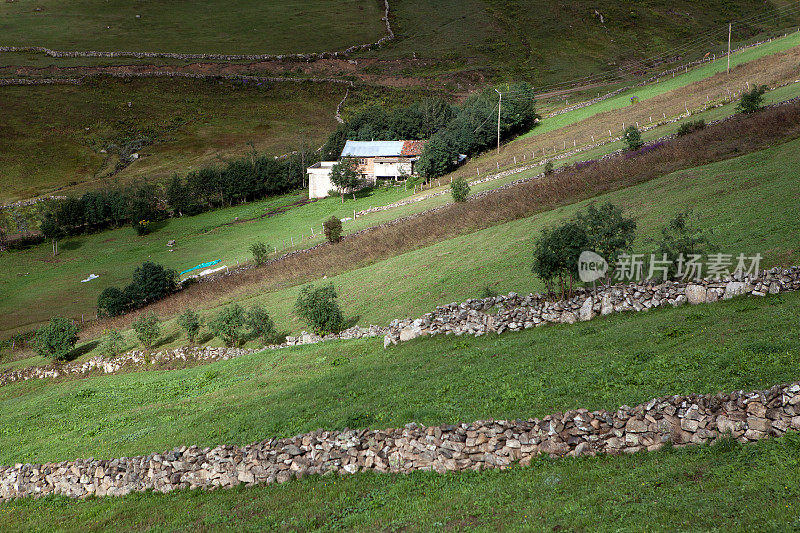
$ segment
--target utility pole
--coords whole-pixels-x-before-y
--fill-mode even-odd
[[[498,111],[497,135],[497,154],[500,155],[500,139],[501,117],[502,94],[499,90],[495,89],[499,96]]]
[[[729,74],[730,70],[730,65],[731,45],[731,41],[732,23],[729,23],[728,47],[727,62],[727,74]]]

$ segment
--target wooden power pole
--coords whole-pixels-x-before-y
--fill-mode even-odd
[[[730,69],[730,65],[731,45],[731,41],[732,23],[729,23],[728,47],[727,62],[727,72],[729,75]]]
[[[500,150],[500,139],[501,117],[502,94],[499,90],[495,89],[499,96],[498,111],[497,134],[497,153],[499,156]]]

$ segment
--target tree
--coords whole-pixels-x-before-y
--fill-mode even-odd
[[[342,222],[338,217],[332,216],[323,223],[323,229],[326,239],[331,243],[335,243],[341,241],[342,229]]]
[[[102,354],[107,357],[113,357],[117,355],[122,348],[124,340],[121,334],[117,331],[113,329],[107,329],[103,331],[100,343],[100,350]]]
[[[597,253],[603,257],[610,263],[616,263],[620,253],[629,250],[636,236],[636,222],[631,218],[624,217],[621,209],[613,204],[607,203],[598,208],[593,204],[589,205],[586,212],[576,213],[575,220],[583,229],[586,235],[588,249]]]
[[[257,266],[263,265],[267,260],[269,253],[269,249],[265,242],[257,242],[250,245],[250,250],[253,256],[255,262]]]
[[[78,335],[79,328],[74,324],[72,320],[62,317],[57,316],[51,318],[48,323],[38,329],[35,336],[34,343],[37,353],[45,357],[50,357],[56,360],[64,360],[75,345],[78,339]]]
[[[250,330],[250,336],[254,338],[260,338],[265,345],[266,343],[276,335],[275,325],[273,321],[265,310],[259,306],[254,306],[247,311],[246,322]]]
[[[331,170],[330,179],[331,183],[336,186],[340,193],[343,202],[345,193],[354,191],[360,187],[361,183],[361,178],[358,172],[358,167],[357,160],[350,158],[344,158],[333,166]]]
[[[98,315],[102,317],[113,317],[121,315],[130,310],[132,303],[131,298],[122,290],[116,287],[108,287],[101,292],[98,298],[97,306],[98,310]]]
[[[135,186],[129,196],[129,201],[127,213],[128,219],[139,236],[143,236],[150,232],[152,228],[151,223],[158,218],[157,199],[155,187],[147,182],[143,182]]]
[[[330,284],[315,288],[311,284],[302,288],[295,304],[295,313],[303,320],[317,333],[322,335],[340,331],[344,323],[342,312],[337,300],[338,296],[334,286]]]
[[[470,191],[470,187],[466,179],[462,177],[452,180],[451,187],[451,193],[453,198],[455,202],[466,202],[468,196]]]
[[[552,282],[558,278],[560,291],[563,298],[568,286],[571,293],[574,281],[578,273],[578,260],[581,252],[587,249],[589,244],[589,239],[583,226],[571,219],[554,228],[546,228],[534,245],[534,258],[532,268],[533,273],[544,281],[549,291],[553,292]]]
[[[624,138],[628,146],[628,151],[633,151],[637,150],[643,146],[643,142],[639,130],[635,126],[631,125],[625,130],[624,134]]]
[[[175,291],[177,287],[177,274],[174,270],[165,268],[161,265],[147,261],[135,269],[130,287],[134,305],[140,307],[163,298]]]
[[[744,92],[737,106],[737,112],[748,114],[753,113],[761,109],[766,91],[768,86],[764,85],[759,86],[755,86],[748,92]]]
[[[429,179],[443,175],[455,169],[458,156],[458,152],[441,137],[439,136],[433,138],[425,144],[423,151],[416,165],[416,169],[419,174]]]
[[[179,315],[177,320],[178,324],[186,333],[187,339],[193,345],[202,327],[202,321],[199,315],[193,309],[186,309],[183,313]]]
[[[222,339],[227,346],[236,346],[240,345],[245,335],[245,329],[246,315],[244,310],[239,304],[233,304],[221,309],[209,324],[209,328],[214,335]]]
[[[193,211],[192,206],[192,198],[188,187],[178,175],[174,173],[166,189],[166,196],[167,202],[173,211],[174,215],[181,216],[185,213],[189,213]]]
[[[669,269],[669,275],[672,279],[678,275],[677,265],[680,258],[687,260],[694,255],[700,255],[712,251],[715,247],[711,241],[709,235],[693,223],[693,213],[687,210],[676,214],[662,230],[662,236],[659,246],[659,253],[663,258],[664,254],[670,262]]]
[[[161,329],[159,320],[155,312],[142,313],[131,325],[137,337],[143,346],[147,349],[153,348],[160,335]]]
[[[51,212],[47,212],[41,224],[40,229],[41,232],[45,238],[51,240],[53,258],[58,254],[58,240],[65,235],[61,226],[59,225],[55,215]]]

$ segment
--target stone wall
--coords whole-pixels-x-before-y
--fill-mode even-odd
[[[433,312],[416,319],[397,320],[391,323],[384,341],[385,346],[427,335],[447,334],[479,336],[491,332],[518,331],[551,323],[573,324],[579,321],[589,321],[597,316],[628,311],[645,311],[661,307],[714,302],[742,295],[762,296],[800,289],[800,266],[794,266],[787,269],[773,268],[754,277],[737,275],[720,280],[706,279],[695,282],[646,282],[618,285],[594,290],[579,288],[571,299],[550,302],[543,294],[518,295],[514,293],[440,306]]]
[[[485,420],[467,424],[425,427],[412,423],[398,429],[370,430],[318,431],[284,439],[272,439],[242,447],[221,445],[212,449],[182,446],[161,454],[104,460],[89,459],[47,464],[18,464],[0,468],[0,501],[57,494],[74,497],[99,496],[118,496],[150,489],[163,493],[179,488],[213,488],[281,482],[306,475],[331,473],[350,474],[362,471],[405,473],[417,470],[458,471],[506,468],[515,463],[525,466],[539,453],[555,457],[630,453],[657,449],[669,441],[677,446],[708,443],[728,434],[743,444],[800,429],[800,382],[761,391],[662,397],[634,407],[622,406],[615,412],[578,409],[526,421]]]
[[[68,377],[83,377],[91,375],[114,374],[127,371],[161,370],[165,368],[183,367],[198,364],[202,364],[226,360],[241,356],[259,352],[265,349],[277,349],[306,344],[314,344],[325,340],[342,339],[352,339],[383,336],[388,332],[388,328],[376,326],[365,328],[355,326],[336,334],[322,337],[304,332],[299,336],[287,336],[286,342],[257,349],[247,348],[196,347],[182,347],[150,353],[138,350],[131,351],[115,357],[96,356],[84,361],[68,362],[9,370],[0,373],[0,386],[32,379],[54,379]]]
[[[776,268],[761,272],[756,277],[736,276],[723,280],[706,279],[696,282],[646,282],[616,285],[596,290],[578,288],[571,299],[551,301],[541,294],[519,295],[515,293],[445,305],[416,319],[393,320],[387,327],[372,325],[367,327],[355,326],[336,334],[320,336],[303,332],[298,336],[287,336],[284,343],[267,346],[263,349],[278,349],[333,340],[347,340],[384,336],[384,348],[422,336],[444,334],[480,336],[490,332],[518,331],[551,323],[574,323],[613,313],[629,311],[644,311],[661,307],[714,302],[742,295],[762,296],[800,289],[800,265],[785,269]],[[89,360],[10,370],[0,373],[0,386],[20,381],[117,373],[122,371],[160,369],[166,366],[185,366],[212,362],[258,352],[262,349],[199,347],[184,347],[150,354],[136,350],[113,358],[97,356]]]

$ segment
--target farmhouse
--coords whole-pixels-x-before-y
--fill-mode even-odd
[[[371,185],[376,184],[378,180],[397,179],[415,174],[415,164],[421,154],[425,141],[347,141],[340,158],[351,158],[356,160],[358,171],[366,182]],[[338,162],[334,161],[322,161],[308,168],[307,172],[309,181],[309,198],[320,198],[328,196],[328,192],[335,189],[330,180],[331,169]]]

